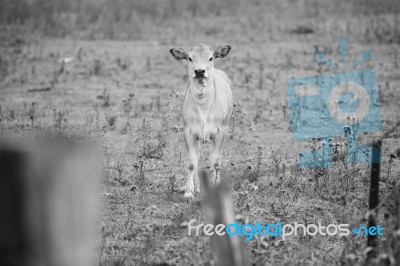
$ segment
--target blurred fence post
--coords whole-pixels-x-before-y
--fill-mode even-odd
[[[207,219],[207,223],[212,224],[215,226],[219,224],[227,225],[235,222],[232,198],[231,199],[230,191],[228,173],[224,171],[221,172],[221,176],[222,182],[214,188],[212,185],[209,171],[204,169],[199,172],[203,208]],[[228,236],[227,234],[220,236],[215,234],[211,236],[211,247],[216,264],[219,266],[239,266],[244,265],[244,259],[239,237],[237,235],[233,236]]]
[[[98,152],[85,145],[73,143],[69,141],[41,141],[40,143],[18,144],[10,144],[0,143],[0,170],[1,174],[0,183],[0,265],[31,266],[45,265],[50,266],[83,266],[94,265],[96,258],[93,234],[94,230],[94,220],[97,206],[96,199],[99,177],[98,162]]]
[[[368,229],[372,226],[377,226],[377,219],[378,209],[377,209],[379,202],[379,192],[380,172],[381,156],[382,140],[376,140],[372,145],[373,149],[372,150],[372,158],[370,176],[370,186],[369,205],[369,209],[370,213],[368,217]],[[375,248],[377,247],[377,236],[375,235],[368,234],[367,246]],[[377,255],[375,250],[369,254],[369,258],[375,257]]]

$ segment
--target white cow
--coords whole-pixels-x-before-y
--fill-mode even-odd
[[[189,198],[194,197],[194,179],[198,180],[198,158],[200,151],[200,145],[208,140],[212,141],[211,151],[209,157],[213,173],[214,182],[220,183],[221,155],[221,150],[224,139],[232,112],[233,104],[232,93],[230,87],[230,80],[226,73],[220,70],[214,68],[214,59],[223,58],[228,54],[231,48],[230,46],[220,46],[214,51],[205,44],[199,44],[194,47],[188,52],[180,48],[169,50],[176,60],[188,60],[188,70],[189,78],[183,108],[183,115],[185,123],[184,130],[184,137],[188,158],[188,174],[184,197]],[[198,181],[196,186],[198,193],[200,189]]]

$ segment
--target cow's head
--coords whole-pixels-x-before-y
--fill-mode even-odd
[[[194,47],[188,52],[181,48],[178,49],[174,48],[170,50],[171,54],[173,55],[176,60],[188,60],[188,64],[189,78],[197,85],[206,86],[210,80],[212,76],[212,72],[214,68],[214,59],[219,58],[224,58],[229,52],[231,48],[230,46],[220,46],[214,51],[208,46],[204,44],[199,44]]]

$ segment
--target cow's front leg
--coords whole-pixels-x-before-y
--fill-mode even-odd
[[[211,166],[213,173],[213,182],[217,184],[221,183],[220,182],[221,159],[221,152],[224,139],[224,136],[221,131],[218,131],[212,140],[212,143],[210,155],[210,160]]]
[[[185,143],[186,145],[186,149],[188,157],[188,161],[187,165],[188,169],[188,173],[184,197],[187,198],[193,198],[194,196],[194,179],[195,177],[197,181],[198,164],[197,149],[198,143],[197,139],[190,131],[185,129],[184,136]]]

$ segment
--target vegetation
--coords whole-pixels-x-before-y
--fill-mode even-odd
[[[339,153],[344,147],[340,138],[333,140],[339,152],[333,167],[325,171],[298,169],[297,156],[306,149],[320,147],[318,142],[299,142],[291,139],[285,87],[286,80],[292,77],[316,75],[331,72],[326,66],[318,64],[314,58],[316,51],[323,52],[339,63],[338,39],[343,37],[349,40],[350,63],[369,47],[374,52],[373,58],[357,68],[374,68],[377,74],[380,90],[380,104],[384,130],[389,129],[399,120],[400,84],[400,57],[399,4],[397,0],[319,1],[315,0],[251,1],[225,0],[221,1],[147,0],[64,1],[58,0],[0,0],[0,131],[3,136],[29,136],[46,132],[59,132],[70,135],[86,135],[103,144],[104,176],[100,196],[104,208],[99,218],[99,237],[97,245],[100,265],[213,265],[208,238],[204,236],[188,236],[184,223],[193,219],[204,222],[200,199],[186,202],[178,190],[185,182],[186,172],[181,111],[187,76],[185,65],[174,60],[169,53],[171,47],[189,48],[200,41],[215,47],[227,43],[232,44],[232,52],[224,59],[216,62],[216,67],[224,70],[231,79],[235,104],[230,136],[225,143],[223,167],[230,172],[234,207],[238,219],[252,223],[259,222],[347,223],[353,226],[365,224],[368,211],[369,165],[346,165]],[[346,237],[297,236],[284,241],[278,238],[258,238],[242,244],[250,264],[261,265],[364,265],[368,251],[365,237],[352,236]],[[391,261],[400,259],[400,199],[400,131],[396,130],[383,143],[380,191],[381,201],[377,218],[386,233],[379,241],[379,257],[375,265],[395,265]],[[207,147],[203,147],[200,166],[207,167]],[[376,136],[363,135],[360,141],[366,143]]]

